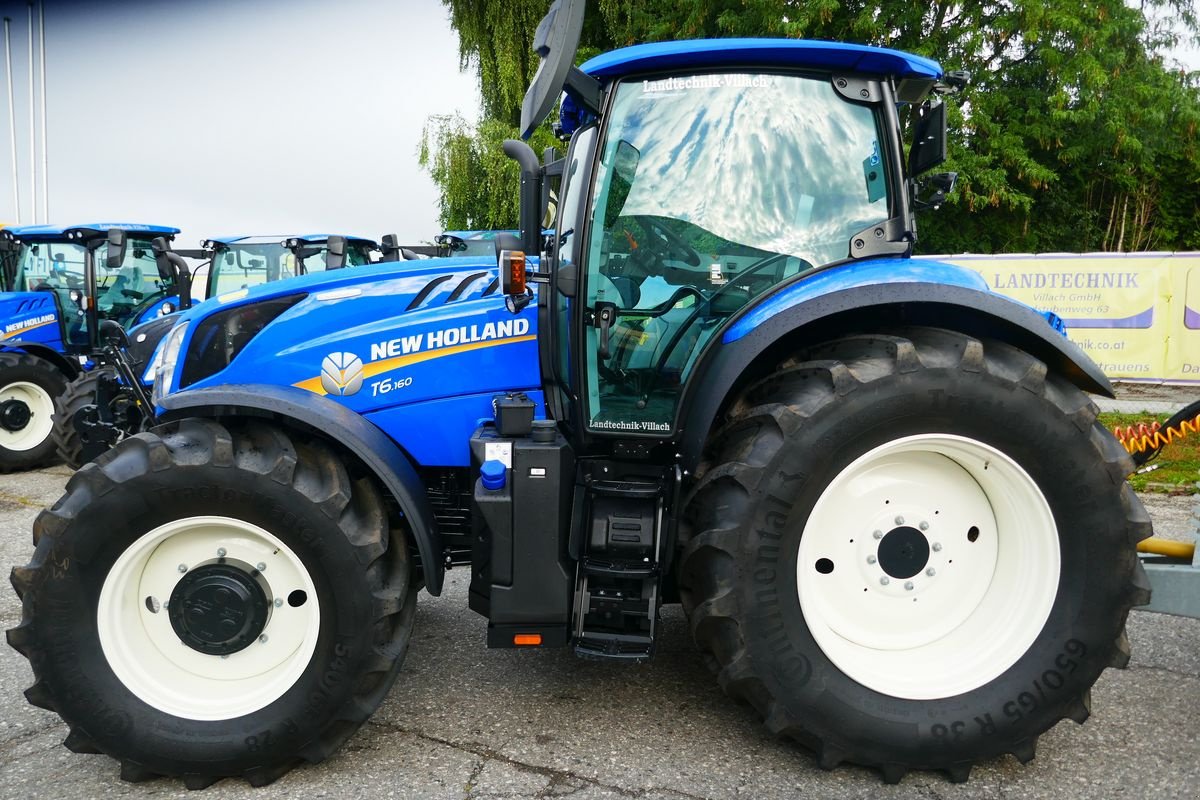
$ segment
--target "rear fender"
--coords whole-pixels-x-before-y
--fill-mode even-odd
[[[908,324],[952,329],[968,335],[1002,340],[1044,361],[1049,369],[1087,392],[1113,397],[1113,386],[1087,354],[1052,326],[1042,312],[989,290],[980,278],[977,287],[968,278],[959,283],[921,281],[870,283],[835,289],[826,293],[811,291],[802,280],[748,308],[726,329],[720,341],[705,354],[686,387],[679,414],[683,424],[682,451],[684,469],[695,470],[713,423],[740,386],[765,374],[782,359],[800,349],[848,333],[878,331]]]
[[[52,364],[65,375],[68,382],[73,380],[83,371],[79,361],[63,354],[52,348],[40,343],[17,340],[0,342],[0,351],[20,351],[42,359]]]
[[[178,392],[158,401],[164,411],[157,417],[161,423],[195,416],[215,418],[242,416],[265,417],[324,439],[336,448],[348,450],[372,473],[395,499],[407,521],[421,558],[426,587],[435,596],[441,593],[444,574],[440,536],[426,498],[425,489],[410,459],[394,441],[361,416],[322,396],[295,387],[257,384],[235,384]]]

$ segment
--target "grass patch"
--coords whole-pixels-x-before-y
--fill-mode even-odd
[[[1151,471],[1132,475],[1129,480],[1135,490],[1152,492],[1193,494],[1200,493],[1196,485],[1200,480],[1200,434],[1190,434],[1181,439],[1177,438],[1162,449],[1159,455],[1144,466],[1157,466]],[[1165,423],[1170,414],[1139,413],[1135,414],[1110,412],[1099,414],[1099,421],[1111,431],[1118,426],[1124,428],[1130,426],[1136,427],[1140,424],[1150,425],[1154,422]]]

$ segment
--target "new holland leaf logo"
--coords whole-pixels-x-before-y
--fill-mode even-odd
[[[329,354],[322,362],[321,384],[325,391],[330,395],[348,396],[357,393],[361,388],[363,381],[363,364],[360,358],[350,353],[343,352]]]

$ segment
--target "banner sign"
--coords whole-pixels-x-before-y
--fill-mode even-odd
[[[1044,311],[1053,311],[1066,322],[1069,338],[1089,354],[1111,380],[1180,384],[1200,383],[1200,253],[1103,253],[1095,254],[983,255],[927,256],[977,271],[994,290]]]

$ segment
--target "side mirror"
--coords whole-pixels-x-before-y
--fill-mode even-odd
[[[126,249],[127,237],[124,230],[114,228],[109,230],[107,236],[106,263],[107,269],[114,270],[120,269],[124,261]]]
[[[328,236],[326,244],[326,269],[331,270],[343,268],[346,262],[347,239],[343,236],[338,235]]]
[[[401,259],[402,255],[396,234],[386,234],[382,236],[381,245],[382,261],[397,261]]]
[[[946,160],[947,121],[945,102],[925,107],[914,128],[914,136],[909,155],[908,171],[911,178],[924,173]]]

